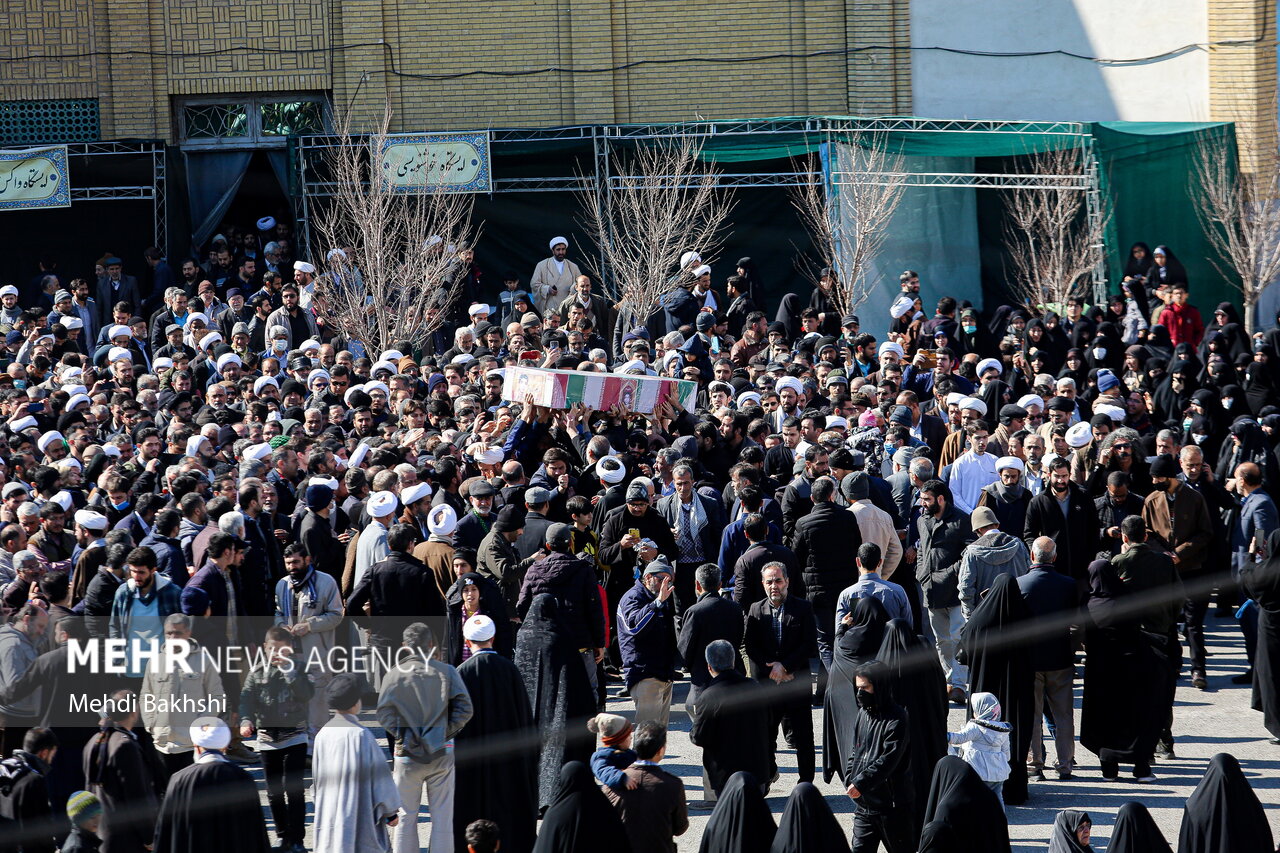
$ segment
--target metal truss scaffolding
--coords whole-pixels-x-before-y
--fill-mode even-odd
[[[71,173],[71,203],[107,201],[151,201],[153,210],[153,245],[163,248],[167,245],[166,205],[167,201],[165,145],[157,141],[125,141],[121,142],[98,142],[66,143]],[[87,186],[77,183],[76,159],[81,158],[97,159],[123,156],[150,159],[151,180],[147,183]],[[8,150],[22,150],[46,148],[51,145],[23,146]]]
[[[795,139],[806,153],[822,143],[836,142],[862,134],[1011,134],[1043,138],[1048,147],[1079,147],[1084,149],[1085,168],[1081,174],[1058,176],[963,172],[907,172],[900,175],[832,172],[824,175],[816,156],[792,156],[793,170],[778,171],[713,171],[719,187],[745,188],[849,185],[850,181],[901,180],[912,186],[952,188],[1073,190],[1087,193],[1087,215],[1094,221],[1104,217],[1097,157],[1088,124],[1073,122],[1030,122],[926,119],[906,117],[791,117],[663,124],[585,125],[540,129],[491,129],[490,146],[494,165],[493,192],[607,192],[638,176],[626,174],[627,159],[616,155],[627,148],[650,141],[691,136],[701,137],[712,152],[717,140],[754,137],[763,142]],[[294,141],[294,166],[300,192],[294,198],[297,232],[306,243],[310,240],[312,202],[333,194],[321,168],[328,150],[342,143],[332,135],[298,136]],[[503,176],[503,157],[517,156],[532,145],[564,146],[566,164],[575,157],[591,167],[571,174]],[[1106,272],[1100,263],[1092,275],[1096,294],[1103,293]],[[697,175],[691,181],[703,180],[707,175]]]

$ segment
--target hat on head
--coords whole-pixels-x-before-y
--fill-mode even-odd
[[[1070,447],[1078,449],[1087,446],[1092,439],[1092,433],[1090,424],[1082,421],[1075,424],[1068,429],[1065,438],[1066,442]]]
[[[1053,411],[1068,412],[1074,412],[1076,407],[1075,403],[1072,399],[1061,396],[1055,396],[1050,398],[1047,402],[1046,408]]]
[[[639,478],[633,481],[627,488],[626,497],[626,501],[629,503],[633,501],[649,501],[649,495],[647,486]]]
[[[14,494],[21,493],[25,495],[29,493],[25,485],[19,482],[12,481],[5,484],[2,490],[0,488],[0,498],[7,498]]]
[[[524,498],[526,506],[535,506],[547,503],[552,499],[552,493],[547,489],[542,487],[534,486],[526,490]]]
[[[317,484],[313,484],[308,486],[305,492],[305,500],[308,508],[314,510],[319,510],[329,506],[333,499],[334,491],[326,485]]]
[[[1027,409],[1015,404],[1007,404],[1002,406],[999,412],[999,416],[1001,420],[1012,419],[1025,419],[1028,415]]]
[[[571,543],[571,529],[568,524],[560,523],[556,523],[549,526],[545,531],[544,540],[547,547],[554,551],[564,551],[568,549]]]
[[[905,446],[897,449],[893,455],[892,460],[895,464],[903,468],[907,467],[915,456],[913,448]]]
[[[354,706],[359,702],[362,688],[361,681],[356,675],[345,673],[334,677],[325,688],[325,697],[327,706],[334,710],[345,710]]]
[[[707,312],[699,312],[695,321],[695,324],[698,331],[707,331],[714,327],[716,320],[715,316],[711,313]]]
[[[841,484],[841,490],[846,499],[852,502],[865,499],[869,497],[870,482],[867,474],[862,471],[856,471],[845,476]]]
[[[588,720],[587,726],[590,731],[598,734],[604,746],[613,746],[623,743],[632,731],[632,723],[623,716],[606,713],[601,713]]]
[[[66,804],[66,815],[73,825],[80,825],[100,816],[102,812],[102,806],[100,800],[91,792],[80,790],[71,795]]]
[[[549,249],[554,250],[555,246],[559,244],[564,244],[567,248],[569,240],[562,236],[555,236],[549,242]]]
[[[878,355],[882,357],[889,352],[895,354],[900,358],[904,357],[904,352],[900,344],[894,341],[883,341],[878,348]]]
[[[966,397],[957,404],[962,411],[967,409],[977,411],[980,417],[987,415],[987,408],[986,404],[983,400],[973,397]]]
[[[985,527],[998,526],[999,522],[994,512],[990,507],[981,506],[974,509],[971,513],[971,529],[976,530]]]
[[[477,498],[492,497],[498,492],[493,485],[486,480],[481,479],[468,487],[468,496]]]
[[[827,418],[825,430],[843,429],[848,429],[849,423],[847,419],[841,416],[827,416]]]
[[[660,573],[674,574],[673,569],[663,556],[659,555],[659,557],[647,564],[643,573],[645,575],[662,574]]]
[[[82,319],[78,317],[64,316],[59,321],[60,324],[68,329],[82,329],[84,324]]]
[[[1003,368],[1002,364],[998,359],[992,358],[985,358],[978,363],[976,373],[980,378],[987,369],[994,369],[1003,373]]]
[[[860,321],[857,315],[853,314],[845,314],[841,320],[841,326],[856,325],[860,325]]]
[[[43,453],[55,442],[65,442],[65,438],[60,431],[52,430],[41,435],[37,441],[37,447]]]
[[[1105,392],[1119,386],[1121,381],[1109,370],[1105,371],[1099,370],[1097,377],[1097,386],[1100,392]]]
[[[889,419],[891,423],[909,427],[912,426],[912,411],[907,405],[897,405],[892,412]]]
[[[431,486],[424,481],[402,489],[400,495],[400,499],[405,506],[408,506],[430,496],[432,492]]]
[[[615,456],[606,456],[597,461],[595,468],[596,473],[602,482],[612,485],[620,483],[625,478],[625,465]]]
[[[299,260],[294,262],[293,267],[294,270],[309,274],[314,274],[316,271],[316,267],[308,262]]]
[[[1026,409],[1032,406],[1037,406],[1043,410],[1045,407],[1045,402],[1043,398],[1038,395],[1032,394],[1026,394],[1017,401],[1017,405]]]
[[[682,253],[680,260],[680,265],[681,269],[687,268],[690,264],[697,263],[701,263],[702,259],[701,255],[698,252],[690,250]]]
[[[231,739],[231,732],[229,726],[222,720],[215,716],[204,716],[196,719],[191,723],[189,732],[192,743],[198,747],[211,750],[222,750],[227,748]]]
[[[103,531],[107,528],[108,520],[106,516],[98,512],[86,509],[76,511],[74,515],[75,524],[86,529],[97,531]]]
[[[276,220],[271,216],[266,216],[257,220],[256,224],[259,231],[268,231],[276,227]]]
[[[901,296],[895,300],[890,309],[891,316],[895,319],[900,319],[906,315],[912,308],[914,301],[913,297]]]
[[[366,503],[369,515],[374,518],[381,518],[393,514],[398,506],[398,499],[394,493],[386,491],[372,493]]]
[[[16,297],[20,295],[20,294],[16,286],[11,285],[0,287],[0,297],[11,295]]]
[[[1014,469],[1020,472],[1025,472],[1025,463],[1019,458],[1012,456],[1004,456],[997,459],[995,467],[997,471],[1008,469]]]
[[[526,514],[523,507],[512,504],[504,507],[500,510],[494,525],[494,529],[500,532],[511,532],[522,529],[525,525]]]
[[[779,379],[775,384],[775,392],[780,394],[783,389],[789,388],[799,395],[804,392],[803,385],[797,377],[791,376],[786,376]]]
[[[1150,466],[1150,476],[1170,478],[1178,476],[1179,471],[1178,466],[1173,456],[1168,454],[1160,454],[1155,457]]]
[[[493,639],[496,633],[496,626],[491,618],[480,613],[467,619],[462,628],[464,639],[474,642],[485,642]]]
[[[1093,407],[1094,416],[1104,415],[1113,423],[1117,423],[1123,421],[1126,416],[1126,410],[1120,407],[1107,404],[1098,404]]]
[[[743,391],[737,398],[736,403],[739,410],[748,406],[760,406],[762,402],[760,394],[754,391]]]
[[[442,503],[433,507],[428,514],[428,529],[431,534],[442,537],[452,535],[457,528],[458,520],[454,508],[446,503]]]

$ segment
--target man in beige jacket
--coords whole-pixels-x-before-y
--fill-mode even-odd
[[[854,516],[864,542],[871,542],[880,547],[882,555],[881,577],[890,577],[898,566],[902,556],[902,544],[889,514],[874,505],[869,498],[870,483],[867,473],[859,471],[845,476],[841,484],[841,490]]]
[[[146,730],[151,733],[155,747],[170,775],[192,764],[195,757],[190,732],[192,721],[201,716],[227,716],[227,709],[221,677],[214,663],[202,653],[199,644],[192,639],[193,617],[174,612],[165,619],[164,628],[165,642],[186,641],[191,651],[185,658],[190,673],[174,659],[166,662],[164,654],[151,659],[145,671],[138,705]]]
[[[558,236],[552,238],[549,243],[552,256],[539,262],[536,266],[529,283],[535,307],[540,315],[544,316],[562,301],[570,292],[575,281],[581,272],[578,266],[567,258],[568,241],[566,237]]]

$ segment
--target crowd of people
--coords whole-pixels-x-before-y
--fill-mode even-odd
[[[1280,324],[1248,335],[1230,302],[1204,323],[1172,251],[1136,244],[1114,297],[982,310],[944,295],[925,309],[919,276],[906,270],[889,314],[861,325],[825,269],[809,295],[785,294],[772,322],[762,308],[770,293],[750,257],[719,285],[696,250],[685,253],[652,317],[612,304],[572,260],[570,239],[555,236],[526,284],[513,271],[490,293],[471,250],[457,252],[443,326],[421,342],[349,340],[324,313],[325,272],[296,253],[289,226],[269,220],[225,231],[176,270],[152,247],[141,281],[109,254],[83,279],[47,258],[33,281],[0,287],[0,618],[0,849],[170,853],[271,847],[251,767],[261,765],[277,850],[305,851],[309,797],[315,851],[418,851],[420,809],[427,805],[431,853],[556,853],[675,850],[693,809],[710,811],[701,851],[1007,851],[1006,808],[1027,803],[1038,780],[1072,780],[1083,761],[1148,784],[1176,750],[1175,685],[1209,688],[1204,620],[1211,604],[1238,619],[1252,668],[1229,680],[1251,688],[1271,743],[1280,745],[1280,458]],[[1187,805],[1180,850],[1274,850],[1264,814],[1234,758],[1219,755]],[[517,367],[695,382],[694,402],[548,408],[507,381]],[[663,764],[678,681],[704,770],[698,799]],[[1169,850],[1142,805],[1121,808],[1109,850]],[[1055,823],[1050,851],[1090,850],[1090,816],[1066,810]],[[776,825],[763,798],[780,781],[778,751],[792,751],[799,778]],[[813,781],[839,779],[854,807],[849,840]],[[177,669],[150,644],[198,651]],[[948,704],[967,709],[968,724],[948,732]],[[1083,658],[1081,731],[1072,711]]]

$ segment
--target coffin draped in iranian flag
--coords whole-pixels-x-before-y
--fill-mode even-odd
[[[525,367],[507,368],[504,384],[505,397],[512,402],[523,402],[529,394],[535,404],[555,409],[565,409],[579,402],[594,410],[607,411],[616,404],[631,412],[652,413],[659,402],[669,397],[673,389],[680,404],[686,411],[693,412],[696,407],[697,383],[692,381],[649,376],[609,374]]]

